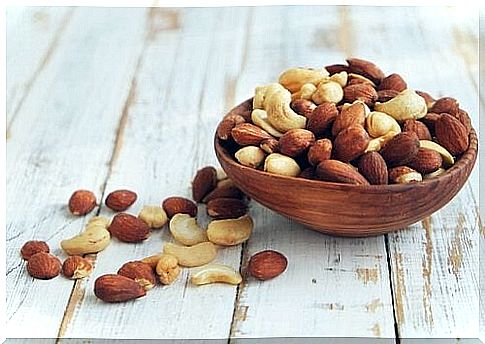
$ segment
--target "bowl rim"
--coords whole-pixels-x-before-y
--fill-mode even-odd
[[[282,181],[298,182],[308,186],[328,187],[330,189],[368,191],[380,192],[387,191],[394,191],[398,192],[413,189],[425,188],[432,184],[449,182],[452,179],[471,163],[470,173],[474,166],[477,157],[478,143],[478,139],[474,128],[471,128],[469,135],[469,145],[467,149],[461,156],[457,162],[443,174],[436,177],[432,177],[419,182],[405,184],[363,185],[340,183],[309,179],[297,177],[279,175],[271,173],[245,166],[236,162],[234,158],[228,153],[227,148],[223,147],[222,142],[218,137],[216,132],[214,136],[214,147],[218,158],[223,160],[227,163],[240,170],[246,172],[259,174],[266,177]],[[251,97],[245,101],[232,108],[227,114],[229,114],[251,99]]]

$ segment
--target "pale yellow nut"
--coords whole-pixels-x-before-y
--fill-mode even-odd
[[[422,176],[419,172],[415,171],[407,173],[401,175],[397,178],[395,182],[399,184],[404,184],[414,182],[418,182],[422,181]]]
[[[300,174],[301,170],[298,164],[295,160],[287,156],[277,153],[272,153],[266,157],[264,165],[264,171],[280,175],[289,176],[297,176]]]
[[[162,254],[156,266],[156,272],[159,277],[160,282],[165,285],[173,283],[177,278],[180,274],[181,270],[176,257],[172,255],[168,254]]]
[[[383,112],[388,114],[398,121],[402,122],[409,119],[419,119],[423,117],[427,114],[427,108],[425,100],[414,91],[410,89],[406,89],[390,100],[383,103],[376,102],[374,108],[377,111]]]
[[[371,152],[375,151],[377,152],[381,150],[385,145],[385,144],[398,134],[398,132],[391,131],[386,134],[380,137],[375,138],[370,140],[365,152]]]
[[[264,109],[264,102],[268,85],[263,85],[265,86],[257,86],[255,89],[255,94],[253,98],[253,109]]]
[[[330,76],[329,79],[329,80],[337,82],[341,87],[345,87],[348,81],[348,73],[345,71],[341,71],[343,72],[336,73]]]
[[[434,142],[435,141],[425,140],[420,140],[420,146],[421,148],[425,148],[433,150],[439,153],[441,156],[445,165],[450,166],[454,164],[454,159],[450,152],[440,145]]]
[[[185,214],[180,213],[173,216],[169,224],[169,228],[172,235],[177,241],[185,245],[191,246],[208,240],[207,238],[206,231],[201,228],[197,223],[196,218],[189,216],[191,215]]]
[[[443,168],[440,168],[435,171],[431,173],[427,174],[423,176],[423,179],[428,179],[432,178],[437,177],[445,173],[447,171]]]
[[[325,102],[336,103],[340,102],[343,98],[343,94],[344,95],[342,86],[338,83],[334,81],[330,81],[326,82],[323,82],[318,85],[317,89],[312,96],[312,100],[317,104],[321,104]]]
[[[93,216],[88,222],[86,226],[87,227],[94,226],[98,226],[98,225],[103,227],[108,228],[109,225],[111,221],[110,219],[102,216]]]
[[[236,285],[242,282],[242,277],[240,273],[232,268],[228,266],[220,264],[209,264],[198,269],[191,276],[191,282],[196,285],[201,285],[213,283],[226,283]]]
[[[180,266],[192,267],[201,266],[209,263],[214,260],[217,254],[217,249],[215,245],[211,242],[204,242],[191,246],[183,246],[171,243],[166,243],[163,249],[163,253],[170,254],[176,257]]]
[[[357,103],[363,104],[364,108],[365,116],[366,117],[370,114],[371,110],[370,109],[364,102],[359,100],[356,100],[352,103],[344,103],[342,106],[342,110],[346,109],[347,108],[352,105],[353,105]]]
[[[376,87],[376,84],[371,80],[359,74],[351,73],[349,73],[348,76],[349,79],[357,79],[362,80],[362,81],[370,84],[374,87]]]
[[[218,167],[216,169],[217,180],[220,181],[228,178],[227,174],[226,173],[222,168]]]
[[[103,250],[109,245],[110,241],[110,234],[108,230],[103,227],[99,226],[88,227],[90,229],[82,233],[69,239],[63,240],[60,244],[62,249],[69,255],[82,255],[90,253],[95,253],[99,252]]]
[[[141,259],[141,262],[145,263],[149,265],[154,269],[156,268],[156,266],[162,255],[162,253],[157,253],[159,254],[152,255]]]
[[[163,208],[157,205],[145,205],[137,216],[151,228],[162,228],[168,221],[168,217]]]
[[[327,78],[329,74],[325,69],[297,68],[292,68],[287,70],[286,70],[280,75],[279,79],[279,83],[288,90],[292,93],[297,92],[305,84],[311,83],[312,84],[317,85],[323,80]]]
[[[394,118],[387,114],[382,112],[374,111],[367,116],[365,124],[367,131],[371,137],[375,138],[383,136],[392,131],[393,132],[400,133],[401,129],[398,123]]]
[[[253,229],[254,223],[249,215],[244,215],[244,216],[234,219],[215,220],[209,223],[207,231],[208,239],[213,243],[224,246],[231,246],[239,244],[249,239]]]
[[[317,88],[314,84],[309,83],[302,85],[302,86],[298,92],[292,94],[292,100],[301,99],[311,100],[311,98],[314,93],[317,89]]]
[[[252,123],[258,126],[267,132],[271,135],[275,137],[279,137],[283,136],[283,133],[282,133],[277,130],[269,123],[267,113],[265,110],[260,109],[256,109],[252,111],[251,116]]]
[[[247,146],[240,149],[235,153],[235,157],[238,162],[243,165],[248,167],[255,168],[259,167],[264,161],[266,155],[264,151],[260,147],[252,146]]]

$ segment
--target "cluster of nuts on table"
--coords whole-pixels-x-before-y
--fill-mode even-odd
[[[21,257],[27,261],[27,271],[32,277],[40,279],[52,279],[62,273],[66,278],[79,279],[89,276],[94,268],[88,255],[104,250],[110,243],[112,236],[125,243],[139,243],[148,238],[152,229],[162,228],[168,223],[169,231],[177,243],[168,242],[164,244],[162,252],[135,261],[125,262],[115,274],[107,274],[97,278],[94,287],[94,294],[105,302],[119,302],[134,299],[146,295],[146,291],[154,287],[158,281],[164,285],[172,284],[180,275],[181,267],[201,267],[191,272],[190,280],[193,284],[200,285],[219,282],[237,285],[243,281],[240,272],[229,266],[210,263],[215,259],[220,248],[240,244],[248,240],[253,230],[253,222],[248,213],[247,198],[222,171],[210,166],[206,166],[198,171],[192,183],[192,192],[193,200],[181,197],[170,197],[164,200],[161,205],[145,205],[137,216],[125,212],[137,199],[137,194],[129,190],[116,190],[109,194],[105,201],[106,206],[116,212],[112,219],[100,216],[93,216],[88,222],[83,232],[71,238],[61,241],[60,246],[68,256],[62,264],[58,258],[51,253],[48,245],[43,241],[32,240],[25,243],[21,249]],[[267,250],[256,253],[250,258],[247,273],[260,280],[265,280],[275,277],[284,272],[287,266],[287,258],[277,251]],[[78,190],[71,195],[68,205],[71,214],[81,216],[90,213],[97,205],[96,196],[89,190]],[[196,219],[198,208],[196,203],[205,203],[207,213],[212,219],[206,230],[201,228]]]
[[[217,137],[228,145],[236,143],[235,158],[242,165],[280,175],[359,185],[417,182],[443,174],[468,148],[471,122],[467,113],[459,107],[458,101],[447,96],[436,100],[426,93],[410,89],[400,75],[394,73],[386,76],[374,63],[356,58],[348,58],[346,63],[327,66],[323,69],[292,68],[283,72],[279,77],[278,82],[256,88],[252,103],[245,111],[231,112],[224,117],[217,129]]]

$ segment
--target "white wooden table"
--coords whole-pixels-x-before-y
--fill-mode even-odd
[[[65,258],[58,242],[81,231],[89,217],[72,217],[65,208],[68,198],[76,188],[92,189],[100,200],[113,189],[124,187],[137,191],[140,200],[129,210],[136,214],[143,204],[157,204],[170,195],[190,196],[190,181],[198,167],[217,163],[212,145],[213,132],[221,116],[234,105],[251,96],[255,86],[275,80],[280,71],[291,66],[320,66],[344,61],[346,56],[357,56],[377,62],[385,71],[401,73],[412,87],[438,96],[454,96],[473,117],[474,126],[478,129],[478,17],[454,8],[291,7],[167,9],[57,8],[20,8],[8,10],[7,29],[7,328],[7,338],[55,338],[168,339],[219,339],[226,342],[292,337],[292,341],[309,342],[309,337],[342,338],[327,341],[333,343],[359,342],[416,343],[422,338],[442,338],[435,343],[456,343],[479,336],[479,238],[485,235],[478,216],[478,163],[468,183],[447,206],[421,222],[389,235],[362,239],[337,238],[311,231],[253,202],[250,211],[256,223],[254,234],[246,245],[224,249],[217,260],[243,270],[251,254],[268,247],[282,252],[290,259],[286,274],[264,283],[249,279],[238,287],[226,285],[191,286],[187,268],[175,285],[154,288],[143,299],[121,304],[105,304],[93,295],[93,281],[100,275],[116,271],[125,262],[159,252],[163,242],[170,239],[166,229],[155,231],[143,244],[126,244],[113,239],[111,245],[97,256],[92,277],[75,282],[62,277],[49,281],[35,280],[28,275],[18,252],[24,242],[33,239],[46,240],[58,257]],[[103,204],[97,210],[103,215],[113,215]]]

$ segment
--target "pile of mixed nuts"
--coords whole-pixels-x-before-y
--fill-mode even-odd
[[[100,299],[107,302],[120,302],[142,297],[159,282],[164,285],[172,284],[178,277],[182,267],[200,267],[197,271],[191,271],[190,279],[193,284],[200,285],[219,282],[237,285],[243,281],[240,272],[229,266],[210,263],[215,259],[220,248],[240,244],[248,240],[253,230],[253,222],[248,213],[247,198],[225,174],[223,170],[208,166],[198,170],[192,184],[192,194],[194,201],[183,197],[170,197],[164,200],[161,205],[145,205],[137,216],[124,212],[137,201],[137,194],[129,190],[117,190],[110,193],[105,200],[106,206],[117,213],[110,219],[100,216],[94,216],[88,222],[83,232],[71,238],[61,241],[60,246],[68,256],[62,265],[58,258],[50,253],[49,247],[46,242],[33,240],[25,243],[21,249],[21,257],[27,261],[27,271],[32,277],[40,279],[52,279],[62,273],[66,278],[77,279],[89,276],[93,269],[92,261],[86,255],[102,251],[110,244],[112,236],[125,243],[140,243],[148,238],[152,229],[162,228],[168,223],[170,232],[177,243],[165,243],[161,252],[141,259],[123,264],[116,274],[108,274],[98,277],[95,282],[94,293]],[[260,280],[266,280],[277,276],[284,272],[287,266],[287,258],[279,252],[266,250],[255,254],[251,257],[247,273]],[[97,205],[96,196],[89,190],[78,190],[71,195],[68,204],[71,214],[82,216],[91,212]],[[205,204],[208,215],[213,219],[206,229],[201,228],[196,219],[198,208],[196,202]]]
[[[446,97],[435,100],[428,93],[412,90],[398,73],[387,75],[372,62],[350,57],[345,64],[328,65],[323,69],[295,68],[284,71],[279,77],[278,82],[256,88],[252,103],[245,111],[231,112],[224,117],[217,129],[217,137],[230,147],[235,144],[234,157],[240,164],[280,175],[359,185],[417,182],[443,174],[468,148],[472,121],[454,98]]]

